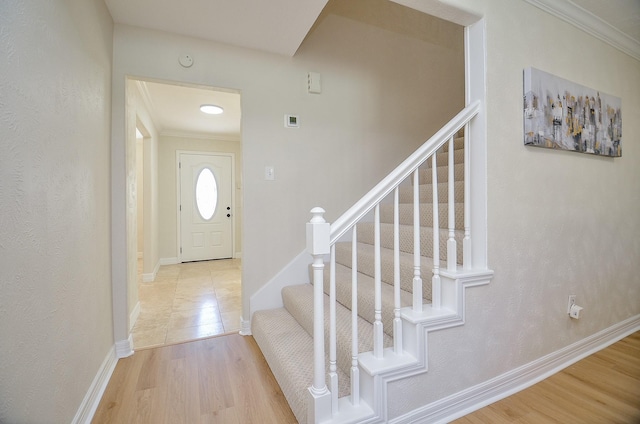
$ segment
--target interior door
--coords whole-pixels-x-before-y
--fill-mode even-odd
[[[232,237],[232,157],[223,155],[181,153],[179,157],[180,193],[180,238],[181,262],[228,258],[232,257],[233,248]]]

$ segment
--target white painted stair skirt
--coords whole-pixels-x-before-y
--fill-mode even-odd
[[[471,224],[470,198],[474,183],[470,179],[470,149],[469,124],[480,111],[480,102],[475,102],[464,109],[343,215],[332,224],[325,222],[322,208],[314,208],[307,229],[307,250],[313,256],[312,285],[290,286],[282,290],[284,308],[253,313],[252,332],[300,423],[371,423],[386,421],[386,383],[427,371],[426,332],[464,324],[464,291],[466,287],[487,284],[493,275],[486,265],[472,263],[473,236]],[[456,138],[463,129],[465,136]]]

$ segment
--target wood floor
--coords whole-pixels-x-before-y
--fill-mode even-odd
[[[636,332],[622,340],[574,364],[533,386],[457,420],[454,424],[515,423],[549,424],[554,423],[598,424],[603,423],[640,424],[640,332]]]
[[[138,351],[133,356],[119,360],[92,422],[97,424],[110,423],[196,424],[201,423],[247,424],[252,423],[297,423],[295,418],[253,338],[235,334],[180,344]]]
[[[93,423],[172,423],[226,423],[269,423],[288,424],[296,421],[280,389],[253,338],[236,335],[229,335],[187,343],[139,351],[133,356],[119,361],[94,417]],[[454,421],[455,424],[517,423],[545,424],[549,423],[578,424],[615,423],[640,424],[640,331],[628,337],[525,390]]]

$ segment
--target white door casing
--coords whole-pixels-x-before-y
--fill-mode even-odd
[[[178,152],[178,224],[179,262],[185,262],[214,259],[231,258],[233,254],[233,156],[229,154]],[[208,204],[203,194],[213,195],[213,203]]]

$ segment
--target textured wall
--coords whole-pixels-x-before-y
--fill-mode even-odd
[[[366,20],[357,20],[345,13],[326,16],[307,38],[296,55],[291,58],[118,25],[114,40],[114,86],[113,167],[115,191],[123,191],[123,154],[124,89],[121,79],[126,75],[195,83],[240,90],[242,95],[243,207],[243,287],[244,309],[248,311],[249,297],[305,248],[304,228],[311,208],[318,205],[325,207],[328,219],[334,219],[457,112],[463,105],[463,69],[462,28],[422,20],[423,32],[411,33],[401,30],[403,19],[423,19],[409,10],[396,5],[395,13],[386,13],[395,24],[385,28],[375,24],[385,20],[375,15]],[[305,91],[308,71],[321,72],[324,93],[312,96]],[[300,115],[301,128],[293,130],[283,128],[284,114]],[[188,69],[181,68],[177,58],[186,51],[194,58],[194,66]],[[264,168],[267,164],[275,167],[276,181],[264,181]],[[121,274],[124,259],[115,258],[115,271]],[[119,217],[114,228],[114,240],[123,227]],[[459,39],[454,47],[444,33]],[[116,202],[114,211],[124,207]],[[114,249],[114,255],[122,255],[121,251]],[[374,10],[374,2],[366,2]]]
[[[0,423],[62,423],[71,421],[99,368],[113,345],[109,242],[110,238],[110,166],[109,162],[111,73],[113,23],[102,0],[54,0],[45,2],[4,0],[0,4],[0,268]]]
[[[429,337],[429,373],[411,379],[408,385],[391,384],[390,417],[395,416],[492,378],[564,347],[640,313],[640,189],[640,146],[638,139],[640,126],[640,63],[572,26],[522,1],[504,0],[456,0],[451,2],[485,16],[487,40],[488,174],[488,259],[496,275],[489,286],[467,290],[467,323],[463,327],[432,333]],[[623,157],[615,159],[575,153],[525,147],[523,143],[523,69],[530,66],[622,98],[623,130]],[[576,293],[578,303],[585,308],[579,321],[569,319],[566,314],[567,297]]]

